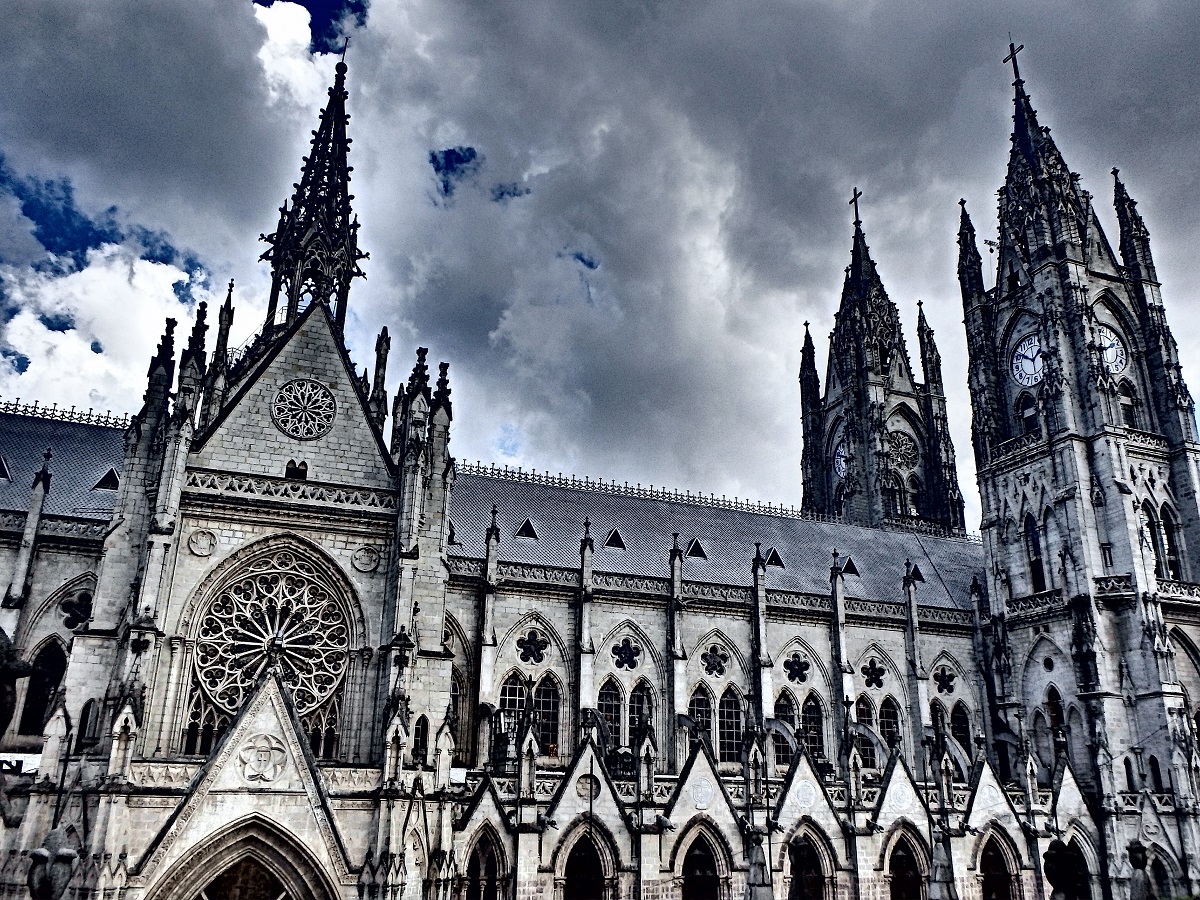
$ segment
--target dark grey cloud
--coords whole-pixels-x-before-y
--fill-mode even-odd
[[[850,250],[849,189],[861,187],[868,242],[911,336],[920,299],[941,343],[948,385],[965,386],[965,354],[955,264],[958,197],[965,197],[982,237],[991,237],[1011,124],[1011,74],[1002,63],[1010,33],[1027,47],[1020,57],[1028,89],[1068,160],[1107,210],[1112,166],[1119,165],[1150,226],[1169,311],[1185,353],[1185,374],[1200,384],[1200,341],[1182,328],[1194,306],[1189,258],[1199,230],[1197,165],[1200,9],[1189,3],[731,3],[417,0],[372,4],[366,25],[356,26],[349,56],[355,193],[368,279],[355,286],[350,336],[362,366],[379,326],[452,362],[459,456],[799,502],[799,406],[796,382],[803,320],[810,320],[822,357]],[[133,5],[108,2],[22,5],[0,39],[0,74],[11,88],[0,101],[0,150],[21,172],[72,178],[81,202],[117,209],[196,252],[215,275],[261,285],[256,236],[272,227],[322,98],[281,101],[260,57],[267,34],[249,4]],[[963,480],[972,494],[967,392],[955,389],[951,413]],[[407,352],[393,352],[393,385],[407,373]],[[441,154],[462,148],[475,152],[464,165]]]

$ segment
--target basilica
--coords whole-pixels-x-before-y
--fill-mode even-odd
[[[340,62],[308,158],[262,255],[273,276],[268,314],[247,344],[230,347],[235,286],[213,316],[202,302],[186,335],[169,319],[148,366],[143,406],[126,419],[11,401],[0,405],[0,897],[243,900],[1134,900],[1192,895],[1200,886],[1200,662],[1200,471],[1196,425],[1141,214],[1115,169],[1116,248],[1030,99],[1010,47],[1015,82],[1010,156],[999,197],[995,287],[988,289],[967,204],[959,210],[958,265],[969,355],[972,438],[983,514],[979,536],[967,531],[938,346],[921,311],[915,359],[870,251],[855,195],[848,264],[823,376],[806,333],[797,398],[803,421],[801,510],[458,462],[451,451],[454,413],[449,367],[414,347],[394,398],[384,388],[392,347],[385,328],[367,370],[352,363],[342,332],[362,260],[349,185],[346,65]]]

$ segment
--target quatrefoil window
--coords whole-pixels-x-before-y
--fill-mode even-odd
[[[701,656],[701,660],[708,675],[713,676],[719,676],[724,674],[729,660],[729,655],[719,644],[712,644]]]
[[[875,658],[870,658],[867,663],[861,668],[861,672],[865,679],[866,688],[881,688],[883,685],[883,679],[886,671]]]
[[[539,664],[545,660],[545,652],[549,645],[549,640],[536,629],[531,629],[528,633],[519,638],[516,643],[519,651],[520,660],[525,663]]]
[[[933,678],[937,684],[938,692],[947,694],[953,693],[955,686],[956,673],[945,666],[942,666],[934,672]]]
[[[93,596],[90,591],[85,590],[63,599],[60,604],[64,619],[64,626],[69,630],[74,630],[86,622],[91,618]]]
[[[640,646],[629,638],[625,638],[611,648],[612,655],[618,668],[631,669],[636,667],[642,650]]]
[[[790,681],[801,683],[806,682],[811,665],[809,661],[803,658],[801,654],[797,652],[792,654],[784,663],[784,667]]]
[[[279,388],[272,403],[271,412],[274,423],[283,433],[297,440],[313,440],[326,434],[332,427],[336,413],[336,404],[333,394],[324,384],[308,379],[298,379],[288,382]]]

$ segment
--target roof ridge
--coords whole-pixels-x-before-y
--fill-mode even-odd
[[[36,400],[32,403],[22,403],[19,397],[14,400],[0,401],[0,413],[5,413],[73,423],[125,429],[129,426],[129,414],[118,416],[107,410],[102,414],[96,412],[90,407],[86,412],[79,410],[73,405],[69,408],[59,408],[55,402],[49,406],[43,406]]]
[[[711,507],[800,520],[867,528],[889,532],[926,534],[936,537],[980,543],[983,537],[973,533],[959,534],[951,533],[935,525],[898,526],[894,525],[870,526],[847,522],[836,516],[805,512],[794,506],[722,496],[662,487],[634,485],[601,479],[526,470],[517,466],[500,465],[478,462],[455,462],[458,473],[595,492],[671,502],[695,504]]]

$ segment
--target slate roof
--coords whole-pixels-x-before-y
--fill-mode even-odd
[[[0,412],[0,451],[10,478],[0,478],[0,510],[26,512],[28,507],[33,480],[43,463],[43,454],[48,447],[53,453],[50,462],[51,484],[42,514],[104,520],[111,517],[117,494],[116,490],[97,490],[93,488],[113,467],[120,477],[123,470],[124,428],[64,421],[40,416]]]
[[[492,505],[497,505],[501,561],[577,569],[584,517],[588,517],[595,548],[593,567],[596,572],[667,578],[673,533],[678,532],[681,550],[697,538],[708,558],[684,557],[682,569],[684,580],[727,585],[750,586],[754,542],[761,542],[763,557],[774,547],[785,567],[766,567],[767,589],[827,595],[832,550],[852,557],[861,576],[845,579],[849,597],[896,602],[903,599],[901,582],[906,558],[919,566],[926,582],[917,586],[920,605],[969,610],[969,587],[974,576],[984,580],[984,551],[978,540],[951,538],[912,532],[889,531],[721,506],[701,501],[679,501],[573,486],[553,480],[533,481],[525,474],[496,475],[460,469],[451,495],[450,516],[459,546],[450,549],[455,555],[483,558]],[[627,548],[613,550],[602,545],[613,527],[617,528]],[[515,537],[527,518],[537,533],[537,541]]]

